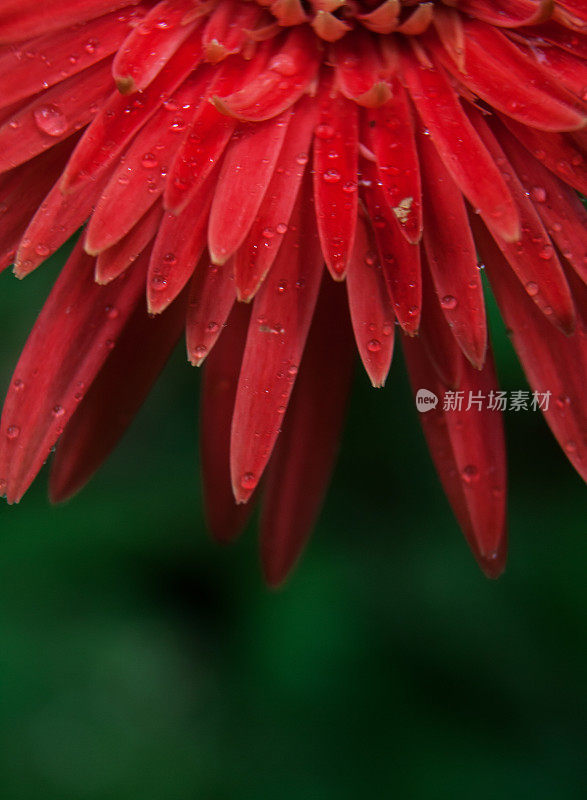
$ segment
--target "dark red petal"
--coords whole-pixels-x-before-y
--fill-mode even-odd
[[[214,101],[219,110],[228,115],[241,120],[258,122],[272,118],[289,108],[306,93],[316,77],[320,65],[321,53],[315,36],[310,29],[304,26],[286,33],[283,45],[269,61],[266,69],[243,89],[224,97],[215,96]]]
[[[95,276],[96,282],[102,285],[108,284],[124,272],[138,257],[154,238],[158,231],[162,220],[163,211],[160,203],[155,203],[125,237],[116,244],[99,254],[96,261]]]
[[[499,411],[489,410],[487,399],[490,393],[498,390],[491,354],[489,353],[482,371],[475,370],[462,355],[460,390],[465,394],[461,410],[444,410],[445,390],[421,343],[414,339],[405,338],[404,346],[413,392],[426,388],[439,398],[437,406],[421,414],[420,418],[430,451],[444,489],[467,540],[480,566],[488,577],[495,578],[503,571],[506,554],[506,461],[502,419]],[[482,396],[481,411],[475,403],[466,411],[470,395],[474,398]]]
[[[490,219],[492,228],[510,242],[519,238],[520,228],[518,212],[507,185],[494,161],[467,118],[453,88],[441,68],[428,68],[420,64],[415,55],[406,49],[403,55],[404,73],[411,96],[439,154],[452,177],[470,202]]]
[[[419,162],[414,135],[413,115],[406,92],[398,79],[393,79],[393,98],[381,108],[371,109],[364,114],[365,125],[364,132],[367,144],[375,156],[380,179],[385,191],[386,200],[396,215],[402,232],[412,244],[420,241],[422,230],[422,194]]]
[[[582,476],[587,480],[587,450],[585,436],[587,429],[587,408],[585,402],[585,375],[587,371],[587,333],[584,323],[579,320],[574,335],[569,337],[552,328],[516,281],[502,255],[484,229],[480,226],[476,233],[476,239],[481,255],[485,261],[488,274],[502,314],[529,382],[535,392],[548,393],[548,409],[544,411],[545,418],[568,458]]]
[[[107,95],[111,88],[110,61],[106,60],[97,64],[41,93],[23,106],[0,126],[0,172],[14,167],[30,159],[74,134],[94,117],[98,105]]]
[[[140,297],[144,286],[146,264],[144,259],[131,270],[107,287],[100,287],[94,281],[94,260],[85,254],[80,241],[62,271],[28,339],[11,381],[0,423],[0,473],[3,489],[10,503],[18,502],[38,472],[75,409],[113,348],[119,335]]]
[[[495,26],[507,28],[539,23],[547,20],[552,12],[553,0],[459,0],[458,5],[459,11]]]
[[[277,118],[239,128],[227,147],[218,177],[211,210],[208,231],[208,244],[211,257],[214,262],[221,263],[234,254],[244,241],[254,222],[272,177],[290,122],[292,111],[286,111]]]
[[[113,76],[120,91],[125,94],[136,91],[142,91],[149,85],[199,23],[196,19],[184,23],[184,17],[195,8],[193,0],[163,0],[154,6],[129,35],[115,57],[113,65]]]
[[[139,8],[115,13],[85,23],[74,28],[70,28],[25,42],[21,46],[6,48],[0,55],[0,105],[4,106],[34,95],[86,69],[115,52],[129,31],[129,23],[139,19],[143,11]]]
[[[141,0],[78,0],[74,3],[69,0],[54,0],[50,3],[44,3],[37,0],[4,0],[0,8],[0,44],[18,42],[75,25],[127,6],[137,5]]]
[[[419,141],[419,147],[422,166],[424,197],[424,243],[429,265],[441,308],[456,340],[473,366],[479,369],[483,366],[487,344],[487,333],[483,292],[477,261],[475,247],[463,197],[446,169],[429,137],[421,134]]]
[[[112,163],[131,139],[148,121],[162,104],[162,98],[171,96],[197,65],[202,56],[201,36],[196,32],[183,43],[168,64],[165,70],[139,95],[125,97],[115,92],[103,106],[84,135],[73,153],[62,180],[62,191],[71,192],[81,184],[96,177]]]
[[[583,153],[578,144],[570,135],[554,133],[548,134],[527,127],[507,118],[502,118],[507,127],[526,148],[533,155],[555,174],[568,184],[584,194],[587,194],[587,165]]]
[[[459,67],[439,44],[428,43],[440,61],[458,81],[491,106],[526,125],[549,131],[574,130],[583,127],[587,119],[578,100],[564,89],[558,82],[534,63],[502,33],[485,24],[467,20],[464,24],[464,69]]]
[[[419,244],[410,244],[400,230],[399,222],[386,201],[381,184],[373,164],[364,160],[361,169],[364,180],[364,198],[371,221],[384,275],[393,304],[394,311],[401,327],[407,334],[412,335],[418,331],[421,313],[421,279],[420,248]]]
[[[226,543],[232,541],[239,535],[254,507],[254,502],[236,504],[232,490],[230,472],[230,431],[239,374],[249,318],[249,307],[237,303],[219,341],[204,368],[200,416],[200,447],[202,466],[202,480],[205,512],[208,526],[215,539]]]
[[[138,304],[127,321],[115,348],[98,373],[90,388],[70,420],[58,444],[50,475],[49,494],[53,502],[60,502],[69,498],[86,484],[117,444],[141,406],[178,340],[184,325],[186,297],[176,302],[166,313],[155,318],[150,317],[142,303]]]
[[[186,341],[188,358],[194,366],[201,366],[215,344],[236,301],[233,263],[232,259],[221,266],[211,263],[206,252],[197,267],[191,283],[190,297],[186,322]]]
[[[233,490],[237,502],[246,502],[259,481],[279,433],[299,366],[316,303],[322,272],[322,257],[313,219],[314,210],[309,200],[309,188],[306,184],[292,216],[292,223],[271,271],[255,298],[239,382],[232,425],[231,452],[231,470]]]
[[[355,340],[364,366],[374,387],[382,387],[385,383],[392,360],[394,341],[394,315],[381,264],[365,220],[359,217],[355,243],[349,263],[346,282],[348,291],[348,300]]]
[[[587,282],[587,212],[575,192],[563,183],[539,162],[530,156],[518,141],[506,129],[498,132],[500,142],[534,206],[541,218],[551,238],[556,244],[559,250],[585,282]]]
[[[199,101],[199,96],[210,80],[209,72],[199,70],[186,80],[173,96],[156,113],[134,139],[116,167],[105,190],[100,196],[88,227],[85,246],[88,253],[97,254],[115,244],[127,234],[160,196],[166,184],[168,170],[175,153],[180,146]]]
[[[555,326],[568,333],[574,329],[575,313],[574,305],[564,273],[546,230],[531,201],[527,196],[517,176],[491,130],[480,113],[471,109],[470,118],[485,145],[501,168],[502,174],[508,175],[508,186],[517,203],[522,224],[522,232],[519,241],[515,243],[507,242],[494,232],[494,238],[528,293],[536,304]],[[483,216],[485,224],[490,222]]]
[[[147,282],[147,302],[150,313],[160,313],[179,293],[193,272],[204,250],[206,243],[206,232],[215,176],[213,173],[205,183],[199,192],[179,216],[166,212],[163,217],[150,259]]]
[[[314,147],[314,192],[318,227],[322,249],[326,263],[333,277],[337,280],[343,279],[353,247],[357,221],[358,197],[358,117],[357,106],[326,85],[320,100],[320,110],[319,123],[315,130]]]
[[[299,556],[320,510],[334,464],[341,435],[353,369],[354,351],[343,287],[324,280],[300,369],[282,431],[268,468],[261,519],[261,557],[266,580],[272,587],[281,584]]]
[[[423,313],[419,332],[419,337],[427,353],[428,357],[440,380],[446,388],[453,390],[459,390],[462,365],[461,350],[448,324],[430,273],[430,269],[424,252],[422,256],[422,299]]]
[[[309,159],[309,153],[317,115],[316,105],[311,98],[304,98],[299,101],[294,110],[294,124],[290,125],[282,148],[278,157],[273,175],[257,215],[246,240],[235,255],[235,273],[236,287],[239,300],[250,301],[263,281],[277,255],[287,229],[304,172]]]

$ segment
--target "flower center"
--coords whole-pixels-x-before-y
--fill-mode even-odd
[[[432,21],[435,6],[440,4],[453,7],[457,5],[458,0],[446,0],[430,2],[419,0],[257,0],[258,4],[268,9],[275,18],[279,26],[288,27],[308,22],[321,39],[331,42],[339,40],[347,33],[360,25],[375,33],[386,34],[397,32],[409,35],[415,35],[423,33]]]

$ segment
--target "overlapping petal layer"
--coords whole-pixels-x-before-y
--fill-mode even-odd
[[[49,486],[53,500],[66,499],[87,481],[122,435],[184,328],[188,358],[196,366],[206,361],[202,413],[202,467],[208,521],[216,539],[231,541],[260,497],[262,563],[269,584],[280,584],[298,557],[320,506],[336,450],[352,369],[352,339],[373,385],[382,387],[390,367],[398,322],[414,388],[488,395],[498,391],[487,335],[479,256],[484,264],[532,387],[555,398],[546,419],[575,467],[585,474],[584,433],[586,214],[575,190],[585,191],[586,16],[580,3],[548,0],[465,0],[454,2],[247,0],[60,0],[48,10],[37,3],[0,2],[0,269],[14,261],[16,275],[23,278],[88,221],[38,320],[12,378],[0,425],[0,487],[11,503],[20,499],[57,442]],[[506,554],[506,479],[502,421],[496,410],[440,407],[423,417],[425,434],[449,501],[481,568],[492,578],[502,572]]]

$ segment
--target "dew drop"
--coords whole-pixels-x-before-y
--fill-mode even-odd
[[[471,484],[479,479],[479,471],[477,467],[473,464],[469,464],[463,468],[462,473],[462,477],[465,482]]]
[[[147,152],[142,156],[141,163],[144,168],[149,169],[153,169],[158,165],[158,161],[155,155],[151,152]]]
[[[453,310],[457,305],[457,301],[455,297],[449,294],[442,297],[440,301],[441,307],[446,310]]]
[[[6,434],[7,438],[11,440],[18,438],[20,431],[20,427],[16,425],[10,425],[7,429]]]
[[[21,392],[25,389],[25,385],[24,381],[20,379],[16,379],[13,383],[13,387],[17,392]]]
[[[41,106],[34,111],[33,115],[35,123],[40,130],[50,136],[59,137],[67,131],[68,125],[66,118],[62,111],[56,106],[51,104]]]
[[[64,415],[65,411],[65,409],[60,405],[55,405],[52,410],[52,414],[56,417],[60,417]]]
[[[367,344],[367,350],[371,353],[376,353],[380,351],[382,346],[380,341],[377,339],[370,339]]]
[[[152,277],[150,282],[152,290],[156,292],[160,292],[165,290],[168,284],[168,282],[166,278],[160,275],[156,275]]]
[[[530,195],[532,199],[537,202],[542,203],[546,201],[546,190],[542,187],[536,186],[531,189]]]
[[[331,169],[323,173],[323,180],[328,183],[335,183],[341,180],[341,175],[337,170]]]
[[[256,478],[253,472],[245,472],[242,476],[240,482],[242,488],[246,490],[251,490],[255,488],[256,484]]]
[[[323,140],[332,138],[335,134],[335,130],[331,125],[325,124],[319,124],[315,130],[315,136],[318,138]]]
[[[533,297],[537,295],[539,291],[539,287],[537,283],[530,281],[525,286],[525,288],[529,296]]]

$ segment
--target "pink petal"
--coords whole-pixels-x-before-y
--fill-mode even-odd
[[[389,370],[393,353],[394,337],[394,316],[381,265],[372,242],[370,232],[364,219],[360,218],[358,223],[356,239],[347,274],[348,301],[355,338],[362,361],[374,387],[378,388],[384,386]]]
[[[61,502],[72,496],[84,486],[116,446],[141,406],[178,340],[184,325],[186,297],[182,302],[178,300],[166,313],[155,318],[148,316],[143,304],[139,303],[129,317],[114,349],[101,368],[68,424],[58,444],[50,475],[49,491],[52,502]]]
[[[259,122],[276,116],[289,108],[308,91],[318,72],[321,59],[321,53],[315,35],[305,26],[283,33],[283,39],[277,39],[275,55],[269,60],[266,70],[244,88],[232,94],[223,97],[215,96],[214,101],[219,110],[228,115],[242,120]]]
[[[136,264],[134,269],[107,287],[100,287],[93,281],[94,260],[85,254],[79,242],[62,271],[28,339],[11,381],[0,423],[0,474],[3,488],[9,503],[18,502],[37,474],[59,436],[114,346],[127,320],[138,302],[144,286],[146,261]]]
[[[422,194],[419,162],[414,135],[413,115],[406,92],[399,80],[393,79],[393,98],[381,108],[371,109],[364,115],[366,140],[375,157],[381,182],[384,188],[387,202],[394,211],[403,233],[409,241],[414,244],[420,241],[422,230]]]
[[[295,123],[288,128],[288,133],[278,157],[273,175],[257,215],[246,240],[236,253],[235,260],[235,276],[237,292],[239,300],[250,301],[260,286],[276,257],[286,232],[307,163],[317,115],[316,105],[311,98],[300,100],[294,109]]]
[[[487,343],[487,334],[483,291],[477,263],[475,247],[463,198],[460,191],[449,174],[428,136],[421,135],[419,141],[424,189],[424,243],[431,273],[442,310],[455,338],[466,356],[474,367],[481,369],[484,362]]]
[[[326,263],[335,280],[343,280],[353,247],[357,221],[358,197],[358,119],[357,106],[327,86],[320,97],[320,116],[314,139],[314,192],[319,235]]]
[[[236,503],[233,495],[230,474],[230,429],[249,316],[249,308],[238,304],[234,309],[217,346],[204,367],[204,372],[200,416],[200,443],[204,504],[208,527],[216,540],[227,543],[237,538],[254,508],[254,501],[244,505]]]
[[[294,212],[292,223],[269,276],[265,281],[255,299],[239,381],[232,425],[231,452],[231,470],[233,490],[237,502],[246,502],[257,484],[268,460],[278,435],[297,373],[314,311],[322,274],[322,261],[317,234],[312,223],[313,209],[308,201],[308,187],[306,186]]]
[[[239,128],[227,147],[218,178],[210,215],[208,234],[208,244],[211,257],[214,262],[221,263],[234,254],[244,241],[252,226],[268,188],[290,123],[292,111],[286,111],[277,118]]]
[[[498,389],[492,359],[489,353],[483,371],[475,370],[462,355],[460,390],[464,392],[462,410],[444,410],[444,388],[427,356],[426,351],[416,339],[404,339],[404,348],[413,390],[427,389],[437,395],[439,401],[437,407],[421,414],[420,418],[429,448],[445,492],[476,559],[487,576],[495,579],[503,571],[506,554],[506,470],[505,447],[501,412],[488,410],[487,396]],[[469,395],[484,397],[481,410],[475,405],[466,411]]]
[[[139,95],[124,97],[117,92],[111,95],[87,130],[73,153],[62,180],[62,192],[71,192],[81,184],[97,176],[115,160],[129,141],[148,121],[162,104],[162,98],[171,96],[197,65],[202,55],[201,37],[196,32],[183,43],[167,65],[166,69]]]
[[[282,431],[267,470],[267,478],[261,518],[261,553],[264,575],[270,586],[281,584],[298,558],[319,513],[334,464],[342,431],[354,364],[354,350],[343,289],[330,281],[324,281],[299,374]]]
[[[511,194],[496,164],[476,133],[464,112],[452,86],[441,68],[426,68],[419,63],[415,55],[406,49],[403,55],[404,74],[411,96],[439,154],[453,179],[474,207],[480,209],[491,221],[492,229],[499,232],[504,239],[514,242],[519,236],[519,216]]]

